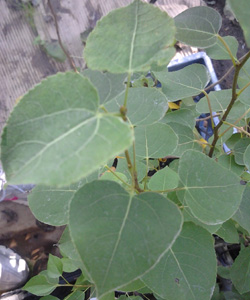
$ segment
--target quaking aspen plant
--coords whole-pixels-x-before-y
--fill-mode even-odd
[[[49,256],[47,269],[27,282],[24,289],[36,295],[48,297],[54,290],[64,286],[72,287],[71,294],[66,298],[109,300],[115,299],[115,292],[120,292],[120,299],[195,300],[250,299],[250,137],[249,123],[250,113],[250,52],[239,59],[236,55],[238,44],[233,37],[219,35],[221,16],[213,9],[205,6],[191,8],[172,18],[155,6],[139,0],[135,0],[129,5],[113,11],[99,21],[87,39],[83,54],[87,67],[84,71],[73,70],[48,77],[28,92],[14,108],[3,131],[1,143],[1,160],[9,184],[36,184],[28,198],[30,208],[37,219],[47,224],[58,226],[67,225],[58,244],[62,257]],[[218,56],[222,59],[232,59],[234,75],[232,89],[209,92],[209,75],[205,66],[201,64],[193,64],[177,71],[169,72],[167,66],[176,53],[176,41],[207,51],[212,58]],[[248,0],[228,0],[229,4],[243,30],[246,42],[250,46],[250,9]],[[231,265],[224,265],[216,250],[215,239],[219,239],[226,245],[237,245],[238,252]],[[207,140],[202,139],[196,125],[200,114],[206,114],[206,118],[211,124],[213,135]],[[81,269],[81,276],[73,283],[59,283],[64,271],[72,271]],[[231,280],[231,291],[224,292],[220,285],[223,278]],[[204,95],[197,103],[192,99],[198,95]],[[216,124],[213,120],[214,113],[220,119]],[[173,110],[177,102],[179,109]],[[47,299],[56,299],[53,295]]]

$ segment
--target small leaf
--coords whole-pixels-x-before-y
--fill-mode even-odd
[[[191,223],[184,223],[184,225],[181,233],[172,247],[163,257],[154,269],[142,277],[142,279],[148,287],[152,289],[157,294],[164,299],[175,299],[182,300],[186,299],[205,300],[209,300],[215,284],[216,276],[216,259],[214,249],[213,240],[210,234],[204,229]]]
[[[250,145],[248,145],[243,155],[243,158],[244,164],[248,169],[249,171],[250,169]]]
[[[239,74],[238,84],[240,88],[242,88],[247,84],[249,83],[250,79],[250,60],[248,59],[246,63],[244,65]],[[250,105],[249,97],[247,97],[246,96],[246,100],[248,100],[246,104]],[[245,92],[247,96],[249,95],[248,89],[247,88],[244,92],[245,95]]]
[[[74,290],[71,294],[67,295],[66,299],[65,297],[64,300],[85,300],[85,292],[83,291],[78,290]]]
[[[50,295],[42,297],[39,299],[44,300],[60,300],[60,299],[54,296]]]
[[[68,226],[67,226],[64,231],[60,239],[59,243],[59,247],[60,251],[63,256],[68,258],[72,260],[72,264],[73,263],[79,268],[81,268],[81,262],[80,257],[72,241],[69,231]]]
[[[219,39],[218,38],[216,44],[211,47],[207,48],[206,47],[206,52],[209,57],[216,60],[231,60],[231,58],[228,53],[226,49]],[[235,58],[236,58],[236,56],[238,48],[238,42],[235,37],[231,36],[224,36],[226,37],[222,37],[222,38],[228,46],[232,53]]]
[[[195,47],[204,48],[209,47],[215,44],[217,40],[217,36],[216,36],[220,29],[222,23],[222,19],[219,13],[213,9],[205,6],[198,7],[193,7],[184,11],[180,14],[175,17],[175,24],[177,28],[176,39],[188,45]]]
[[[205,87],[209,81],[207,70],[204,65],[198,64],[193,64],[178,71],[170,72],[165,71],[163,72],[155,72],[154,74],[157,79],[161,82],[162,87],[162,91],[166,96],[169,101],[174,101],[178,100],[192,96],[198,95]]]
[[[120,118],[97,112],[99,102],[97,92],[89,80],[81,75],[72,73],[59,74],[46,79],[23,97],[12,113],[4,130],[2,141],[2,160],[9,184],[32,183],[43,184],[53,186],[65,186],[77,181],[93,172],[113,157],[130,146],[133,140],[132,132],[128,124],[124,123]]]
[[[235,156],[231,155],[224,154],[219,157],[218,160],[217,160],[219,164],[233,172],[239,176],[243,173],[244,169],[244,167],[239,165],[235,163],[234,157]]]
[[[229,104],[231,100],[232,92],[232,90],[222,90],[218,91],[212,91],[209,93],[209,97],[211,105],[212,111],[216,111],[217,112],[221,111],[225,111]],[[197,103],[196,108],[199,113],[208,113],[210,112],[207,99],[204,97]]]
[[[222,224],[222,226],[217,230],[215,234],[222,238],[225,242],[230,243],[239,243],[239,235],[235,226],[235,224],[231,219]]]
[[[217,270],[218,275],[224,278],[229,279],[231,278],[230,273],[230,267],[227,267],[219,266],[218,265]]]
[[[87,40],[86,46],[84,50],[84,57],[87,63],[88,67],[94,70],[106,70],[113,73],[131,73],[143,71],[148,71],[153,63],[160,65],[167,65],[171,57],[169,59],[169,47],[174,44],[174,36],[175,32],[174,21],[167,14],[152,5],[136,0],[129,5],[111,12],[100,20],[95,28],[90,34]]]
[[[168,108],[168,103],[165,95],[158,89],[154,88],[149,88],[142,87],[138,88],[133,88],[129,89],[128,93],[127,104],[127,116],[133,125],[148,125],[154,123],[163,118]],[[112,100],[105,104],[105,108],[110,112],[117,112],[123,104],[125,96],[125,91]]]
[[[235,156],[235,162],[240,165],[245,165],[244,158],[244,153],[245,153],[247,148],[249,147],[250,143],[250,139],[248,138],[242,138],[236,143],[234,147],[233,152]]]
[[[192,130],[184,125],[177,123],[172,122],[167,124],[173,129],[175,133],[178,137],[178,145],[174,152],[174,155],[178,157],[182,156],[183,153],[187,150],[191,149],[195,150],[202,151],[202,147],[201,146],[196,140],[196,138]]]
[[[237,175],[221,166],[213,160],[202,153],[198,152],[199,151],[188,150],[182,156],[179,163],[179,174],[180,180],[185,188],[184,200],[186,205],[189,207],[193,215],[203,223],[212,225],[221,224],[230,218],[237,210],[240,204],[244,187],[240,185],[240,179]]]
[[[233,217],[232,217],[236,222],[250,233],[250,217],[249,219],[250,211],[250,185],[248,184],[247,184],[243,193],[242,200],[240,204],[239,208]]]
[[[58,41],[56,40],[52,41],[43,43],[42,47],[45,51],[48,56],[50,56],[56,60],[60,62],[64,62],[67,58],[66,54],[65,54],[60,45]]]
[[[68,219],[69,203],[75,192],[82,186],[88,182],[90,182],[93,180],[98,179],[99,175],[98,170],[90,175],[76,183],[69,186],[60,188],[52,187],[40,186],[36,186],[28,196],[29,207],[36,218],[40,221],[50,225],[56,226],[60,226],[64,225],[68,223]]]
[[[184,209],[182,211],[184,218],[184,222],[191,222],[201,227],[202,227],[212,234],[213,234],[223,225],[219,224],[213,225],[209,225],[205,224],[200,221],[195,217],[193,215],[188,207],[184,207]],[[179,197],[179,192],[178,195]]]
[[[231,276],[231,279],[236,289],[242,294],[246,293],[250,291],[250,287],[249,283],[250,279],[250,248],[248,247],[241,249],[241,250],[239,254],[236,258],[234,263],[231,268],[230,272]]]
[[[127,75],[125,74],[114,74],[106,72],[105,73],[88,69],[86,69],[81,73],[85,76],[88,77],[92,84],[94,85],[98,92],[100,100],[100,104],[104,104],[109,101],[111,100],[120,94],[125,90],[125,86],[124,82]]]
[[[164,124],[160,123],[155,124],[146,126],[140,126],[135,128],[135,136],[136,144],[135,142],[136,151],[136,155],[145,158],[147,157],[152,158],[159,158],[164,157],[168,155],[174,154],[178,141],[177,136],[169,125]]]
[[[72,261],[71,259],[64,257],[60,259],[62,260],[61,261],[63,265],[63,272],[73,272],[77,270],[78,268],[79,270],[79,266],[76,266],[75,261]]]
[[[178,235],[182,224],[182,217],[176,205],[161,195],[149,192],[133,196],[126,192],[121,186],[114,182],[97,180],[91,183],[87,184],[76,193],[71,203],[69,224],[71,237],[84,265],[84,272],[91,280],[95,284],[97,291],[97,298],[101,299],[106,295],[112,291],[117,290],[123,286],[132,282],[137,279],[155,266],[159,260],[167,251],[171,246]]]
[[[185,109],[181,109],[167,113],[165,119],[164,117],[164,122],[168,123],[175,122],[179,123],[179,124],[188,126],[189,127],[193,130],[193,129],[195,126],[195,118],[197,117],[197,113],[193,110],[184,108]]]
[[[57,278],[61,276],[63,271],[63,264],[61,260],[57,257],[50,254],[49,256],[47,268],[48,273],[49,277],[53,278]]]
[[[153,190],[158,191],[169,189],[173,189],[177,187],[179,182],[179,178],[177,173],[172,170],[168,167],[165,167],[165,168],[159,171],[155,174],[154,174],[150,180],[148,185],[150,190],[155,191]]]
[[[126,176],[127,175],[123,175],[125,174],[119,172],[115,172],[116,175],[119,176],[119,178],[117,177],[112,173],[109,171],[105,171],[103,175],[101,176],[100,180],[111,180],[116,182],[120,184],[122,184],[122,181],[119,179],[120,177],[123,181],[128,182],[128,180]]]
[[[241,0],[240,5],[239,5],[238,1],[232,0],[228,0],[230,5],[230,7],[233,11],[233,12],[241,26],[241,27],[243,30],[244,35],[247,45],[250,46],[250,31],[249,16],[248,12],[249,6],[249,1],[247,0]]]
[[[21,288],[35,295],[40,296],[44,296],[48,295],[54,291],[57,286],[57,283],[54,283],[48,282],[48,280],[46,276],[42,275],[39,274],[31,278],[25,285],[25,286]]]

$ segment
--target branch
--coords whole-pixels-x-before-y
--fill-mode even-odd
[[[65,54],[68,59],[71,66],[77,74],[78,73],[79,73],[72,58],[71,58],[69,54],[63,45],[60,34],[59,29],[58,23],[57,20],[56,13],[55,13],[50,0],[48,0],[48,5],[50,9],[54,19],[56,31],[58,39],[59,44],[61,48]]]

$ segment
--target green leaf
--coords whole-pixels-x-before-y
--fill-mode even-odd
[[[231,155],[223,154],[225,155],[221,155],[217,160],[218,163],[222,166],[228,169],[233,172],[239,176],[243,173],[244,169],[244,167],[239,165],[235,163],[234,156],[230,154]]]
[[[173,19],[169,17],[166,13],[153,6],[138,0],[136,0],[126,7],[120,8],[111,12],[105,17],[98,22],[96,27],[90,34],[87,40],[86,46],[84,50],[84,57],[87,63],[88,67],[94,70],[106,70],[113,73],[131,73],[143,71],[148,71],[154,62],[160,65],[167,65],[173,54],[171,47],[174,43],[175,28]]]
[[[245,157],[244,154],[245,153],[247,148],[249,147],[250,143],[250,139],[248,138],[242,138],[236,143],[234,147],[233,152],[235,156],[235,162],[240,165],[245,165],[244,158]]]
[[[194,127],[196,122],[195,119],[197,117],[197,113],[193,110],[189,109],[182,109],[181,107],[181,109],[167,113],[163,121],[167,123],[175,122],[181,124],[181,125],[185,125],[189,127],[193,130]]]
[[[183,153],[187,150],[191,149],[198,150],[202,151],[202,147],[200,146],[196,140],[196,138],[192,130],[184,125],[180,125],[182,124],[172,122],[167,124],[174,130],[175,134],[177,134],[178,138],[178,145],[174,152],[174,155],[178,157],[182,156]]]
[[[58,41],[56,40],[54,41],[52,41],[43,43],[42,47],[45,51],[48,56],[50,56],[56,60],[60,62],[64,62],[67,58],[66,54],[65,54],[60,45]]]
[[[184,200],[186,205],[189,207],[192,213],[197,219],[206,224],[214,225],[223,223],[231,217],[238,209],[241,199],[243,191],[243,186],[240,185],[240,179],[237,175],[221,166],[213,160],[202,153],[192,150],[188,150],[182,156],[179,163],[179,174],[180,180],[185,188]]]
[[[84,185],[75,195],[71,202],[69,227],[71,236],[84,265],[84,271],[95,285],[97,290],[97,298],[100,299],[108,293],[134,281],[154,267],[160,259],[167,251],[179,234],[182,223],[182,217],[176,205],[159,194],[149,192],[133,196],[126,192],[121,186],[114,182],[100,180]]]
[[[246,63],[244,65],[239,74],[239,77],[238,82],[239,88],[243,88],[245,85],[249,83],[250,79],[250,59],[248,59]],[[245,89],[247,90],[242,93],[249,95],[248,90],[249,89]],[[250,105],[249,104],[249,98],[247,98],[248,102],[246,104]]]
[[[177,173],[172,170],[168,167],[165,167],[165,168],[159,171],[155,174],[154,174],[150,180],[148,185],[149,187],[152,191],[157,190],[159,191],[169,189],[173,189],[177,187],[179,182],[179,178]]]
[[[127,105],[127,116],[130,121],[133,125],[148,125],[154,123],[163,118],[168,108],[168,103],[165,95],[158,89],[154,88],[149,88],[142,87],[138,88],[130,88],[128,92]],[[111,101],[105,104],[105,108],[110,112],[117,112],[123,104],[125,96],[125,92],[115,98]]]
[[[212,59],[219,60],[231,60],[231,58],[228,53],[226,49],[222,43],[218,38],[216,44],[211,47],[207,48],[206,51],[207,55]],[[238,48],[238,42],[235,37],[231,36],[224,36],[226,37],[222,37],[222,38],[226,44],[227,44],[233,55],[236,59],[236,56]]]
[[[136,155],[142,157],[159,158],[164,157],[168,155],[174,154],[178,141],[178,137],[169,125],[164,124],[160,123],[155,124],[146,126],[140,126],[135,128],[135,136],[136,144],[135,142],[136,151]]]
[[[211,105],[212,111],[216,111],[217,112],[221,111],[225,111],[231,100],[232,92],[229,88],[229,90],[211,91],[209,94],[209,97]],[[210,112],[207,100],[204,96],[198,103],[197,102],[196,108],[199,113],[208,113]]]
[[[39,299],[44,300],[60,300],[60,299],[54,296],[50,295],[42,297]]]
[[[115,172],[116,175],[120,177],[118,178],[119,177],[117,177],[112,173],[108,171],[107,171],[101,176],[100,180],[111,180],[116,182],[120,184],[122,184],[122,182],[119,178],[120,178],[124,181],[127,182],[128,182],[128,180],[126,176],[127,175],[123,175],[125,174],[119,172]]]
[[[219,13],[213,9],[205,6],[195,7],[186,10],[180,14],[175,17],[175,23],[177,30],[176,39],[188,45],[195,47],[204,48],[209,47],[215,44],[217,40],[217,36],[216,36],[220,29],[222,23],[222,19]]]
[[[73,292],[63,299],[66,300],[84,300],[85,298],[85,292],[83,291],[78,290],[74,290]]]
[[[117,96],[122,93],[125,89],[125,85],[124,83],[126,76],[125,74],[114,74],[106,72],[105,73],[88,69],[86,69],[81,73],[85,76],[88,77],[92,84],[94,85],[98,92],[100,100],[100,104],[104,104]]]
[[[29,207],[34,215],[38,220],[47,224],[55,226],[59,226],[64,225],[68,223],[68,219],[69,203],[75,192],[82,186],[88,182],[99,178],[99,174],[98,170],[90,175],[76,183],[71,185],[67,187],[58,188],[54,187],[38,186],[35,187],[28,196]]]
[[[249,14],[249,1],[247,0],[241,0],[239,6],[239,2],[235,0],[228,0],[228,1],[233,12],[241,26],[241,27],[243,30],[244,35],[247,45],[250,46],[250,33]]]
[[[165,71],[163,72],[155,72],[154,74],[159,81],[161,82],[162,86],[162,92],[165,94],[169,101],[174,101],[178,100],[192,96],[198,95],[205,87],[209,81],[207,70],[204,65],[198,64],[193,64],[178,71],[170,72]]]
[[[218,275],[224,278],[229,279],[231,278],[230,273],[230,267],[217,266],[217,271]]]
[[[250,248],[248,247],[241,249],[241,250],[230,270],[231,278],[232,281],[235,287],[241,294],[246,293],[250,291],[250,287],[249,283],[250,279]]]
[[[243,193],[242,200],[240,204],[239,208],[233,217],[232,217],[236,222],[250,233],[250,217],[249,219],[250,211],[250,185],[248,184],[247,184]]]
[[[184,207],[184,209],[182,211],[184,218],[184,222],[191,222],[201,227],[202,227],[212,234],[213,234],[222,226],[221,224],[213,225],[209,225],[205,224],[200,221],[195,217],[194,217],[192,213],[188,207]],[[180,193],[178,191],[178,197]]]
[[[69,73],[59,74],[46,79],[27,94],[23,98],[13,111],[4,131],[2,139],[2,160],[9,184],[32,183],[43,184],[53,186],[65,186],[77,181],[83,177],[87,176],[97,169],[107,161],[131,145],[133,138],[129,125],[124,123],[121,119],[107,114],[101,114],[97,112],[98,106],[98,94],[88,79],[79,74]]]
[[[250,169],[250,145],[248,145],[243,155],[243,158],[244,164],[248,169],[249,171]]]
[[[61,276],[63,271],[63,264],[59,257],[54,256],[51,254],[49,254],[49,257],[47,266],[48,276],[52,278],[57,278]]]
[[[57,283],[53,283],[49,282],[46,276],[42,275],[39,274],[31,278],[25,285],[22,289],[31,293],[38,296],[45,296],[53,292],[57,286]]]
[[[228,116],[227,121],[232,124],[242,116],[249,108],[250,107],[245,104],[241,102],[243,101],[236,101],[231,110]],[[250,113],[249,111],[241,121],[237,123],[237,126],[245,126],[246,120],[246,119],[250,117]],[[242,100],[242,97],[241,98]]]
[[[131,283],[127,285],[122,287],[123,288],[119,289],[125,292],[138,291],[146,286],[145,285],[140,279],[138,279],[136,280]]]
[[[217,235],[222,238],[225,242],[230,243],[239,243],[239,235],[235,226],[235,224],[231,219],[222,224],[222,226],[214,233]]]
[[[63,272],[72,272],[76,271],[79,267],[80,266],[76,266],[75,261],[73,261],[70,259],[66,257],[62,257],[64,258],[61,258],[61,261],[63,265]]]
[[[185,300],[183,299],[209,300],[213,291],[216,278],[216,259],[214,249],[213,240],[210,234],[204,229],[191,223],[184,223],[182,231],[174,244],[168,252],[163,257],[154,269],[141,278],[145,283],[150,288],[157,294],[164,299],[172,299]]]
[[[73,243],[70,235],[68,226],[67,226],[64,231],[60,239],[59,243],[59,247],[60,251],[63,256],[68,258],[72,260],[72,263],[76,265],[78,268],[82,268],[81,263],[80,257],[78,253],[74,244]]]

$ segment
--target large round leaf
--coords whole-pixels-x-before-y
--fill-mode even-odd
[[[23,98],[15,108],[4,130],[2,141],[2,160],[9,184],[31,183],[65,186],[77,181],[90,174],[107,161],[127,148],[132,144],[133,136],[128,124],[124,123],[120,118],[97,112],[99,101],[96,90],[88,79],[79,74],[69,73],[59,74],[46,79],[27,94]]]
[[[172,49],[168,47],[173,45],[175,40],[174,38],[175,32],[174,21],[164,12],[153,6],[138,0],[136,0],[128,6],[111,12],[99,22],[88,38],[84,52],[84,57],[90,69],[105,70],[115,73],[133,73],[137,71],[145,71],[149,70],[151,64],[155,62],[160,65],[167,65],[173,54]]]
[[[140,126],[135,128],[135,133],[136,143],[135,142],[136,149],[136,155],[143,157],[157,158],[164,157],[168,155],[174,154],[174,150],[175,150],[178,143],[178,139],[177,136],[170,126],[165,124],[159,123],[146,126]]]
[[[240,3],[238,1],[234,0],[228,0],[230,5],[230,7],[235,15],[243,30],[244,36],[247,44],[250,46],[250,33],[249,14],[249,1],[247,0],[241,0]]]
[[[194,300],[210,300],[216,278],[216,259],[213,240],[210,234],[204,229],[191,223],[184,223],[182,231],[174,244],[168,252],[163,257],[154,269],[141,278],[149,288],[150,288],[163,299]]]
[[[82,186],[88,182],[98,179],[99,175],[99,172],[95,172],[76,183],[66,187],[58,187],[36,186],[31,192],[28,196],[29,207],[34,215],[38,220],[47,224],[55,226],[59,226],[64,225],[68,223],[69,203],[76,191]]]
[[[148,125],[154,123],[164,117],[165,114],[168,108],[168,103],[166,97],[159,89],[153,88],[148,88],[142,87],[140,88],[133,88],[129,89],[128,93],[127,104],[127,116],[133,125]],[[105,104],[105,108],[110,112],[117,112],[123,104],[125,96],[125,92]]]
[[[179,233],[182,225],[182,216],[176,205],[159,194],[149,192],[134,196],[125,191],[119,184],[109,181],[94,181],[91,183],[87,184],[77,192],[72,200],[70,207],[69,227],[72,240],[80,256],[85,268],[84,272],[91,280],[95,284],[97,291],[97,298],[100,299],[108,293],[137,279],[155,266],[162,257],[172,245]]]
[[[217,33],[218,33],[222,23],[222,19],[219,13],[213,9],[205,6],[200,7],[193,7],[184,11],[180,14],[175,17],[175,23],[177,30],[176,39],[186,44],[196,47],[204,48],[209,47],[213,45],[217,42]]]
[[[203,65],[199,64],[193,64],[182,69],[182,70],[171,72],[164,71],[160,72],[154,72],[154,74],[161,83],[162,87],[162,91],[166,96],[169,101],[173,101],[178,100],[192,96],[198,95],[205,87],[209,81],[207,70]]]
[[[179,163],[179,174],[180,180],[185,188],[186,188],[184,198],[185,203],[190,209],[193,215],[202,222],[208,224],[219,224],[224,222],[232,216],[237,211],[242,197],[243,187],[240,183],[240,179],[236,174],[221,166],[213,160],[202,153],[192,150],[188,150],[182,156]]]

